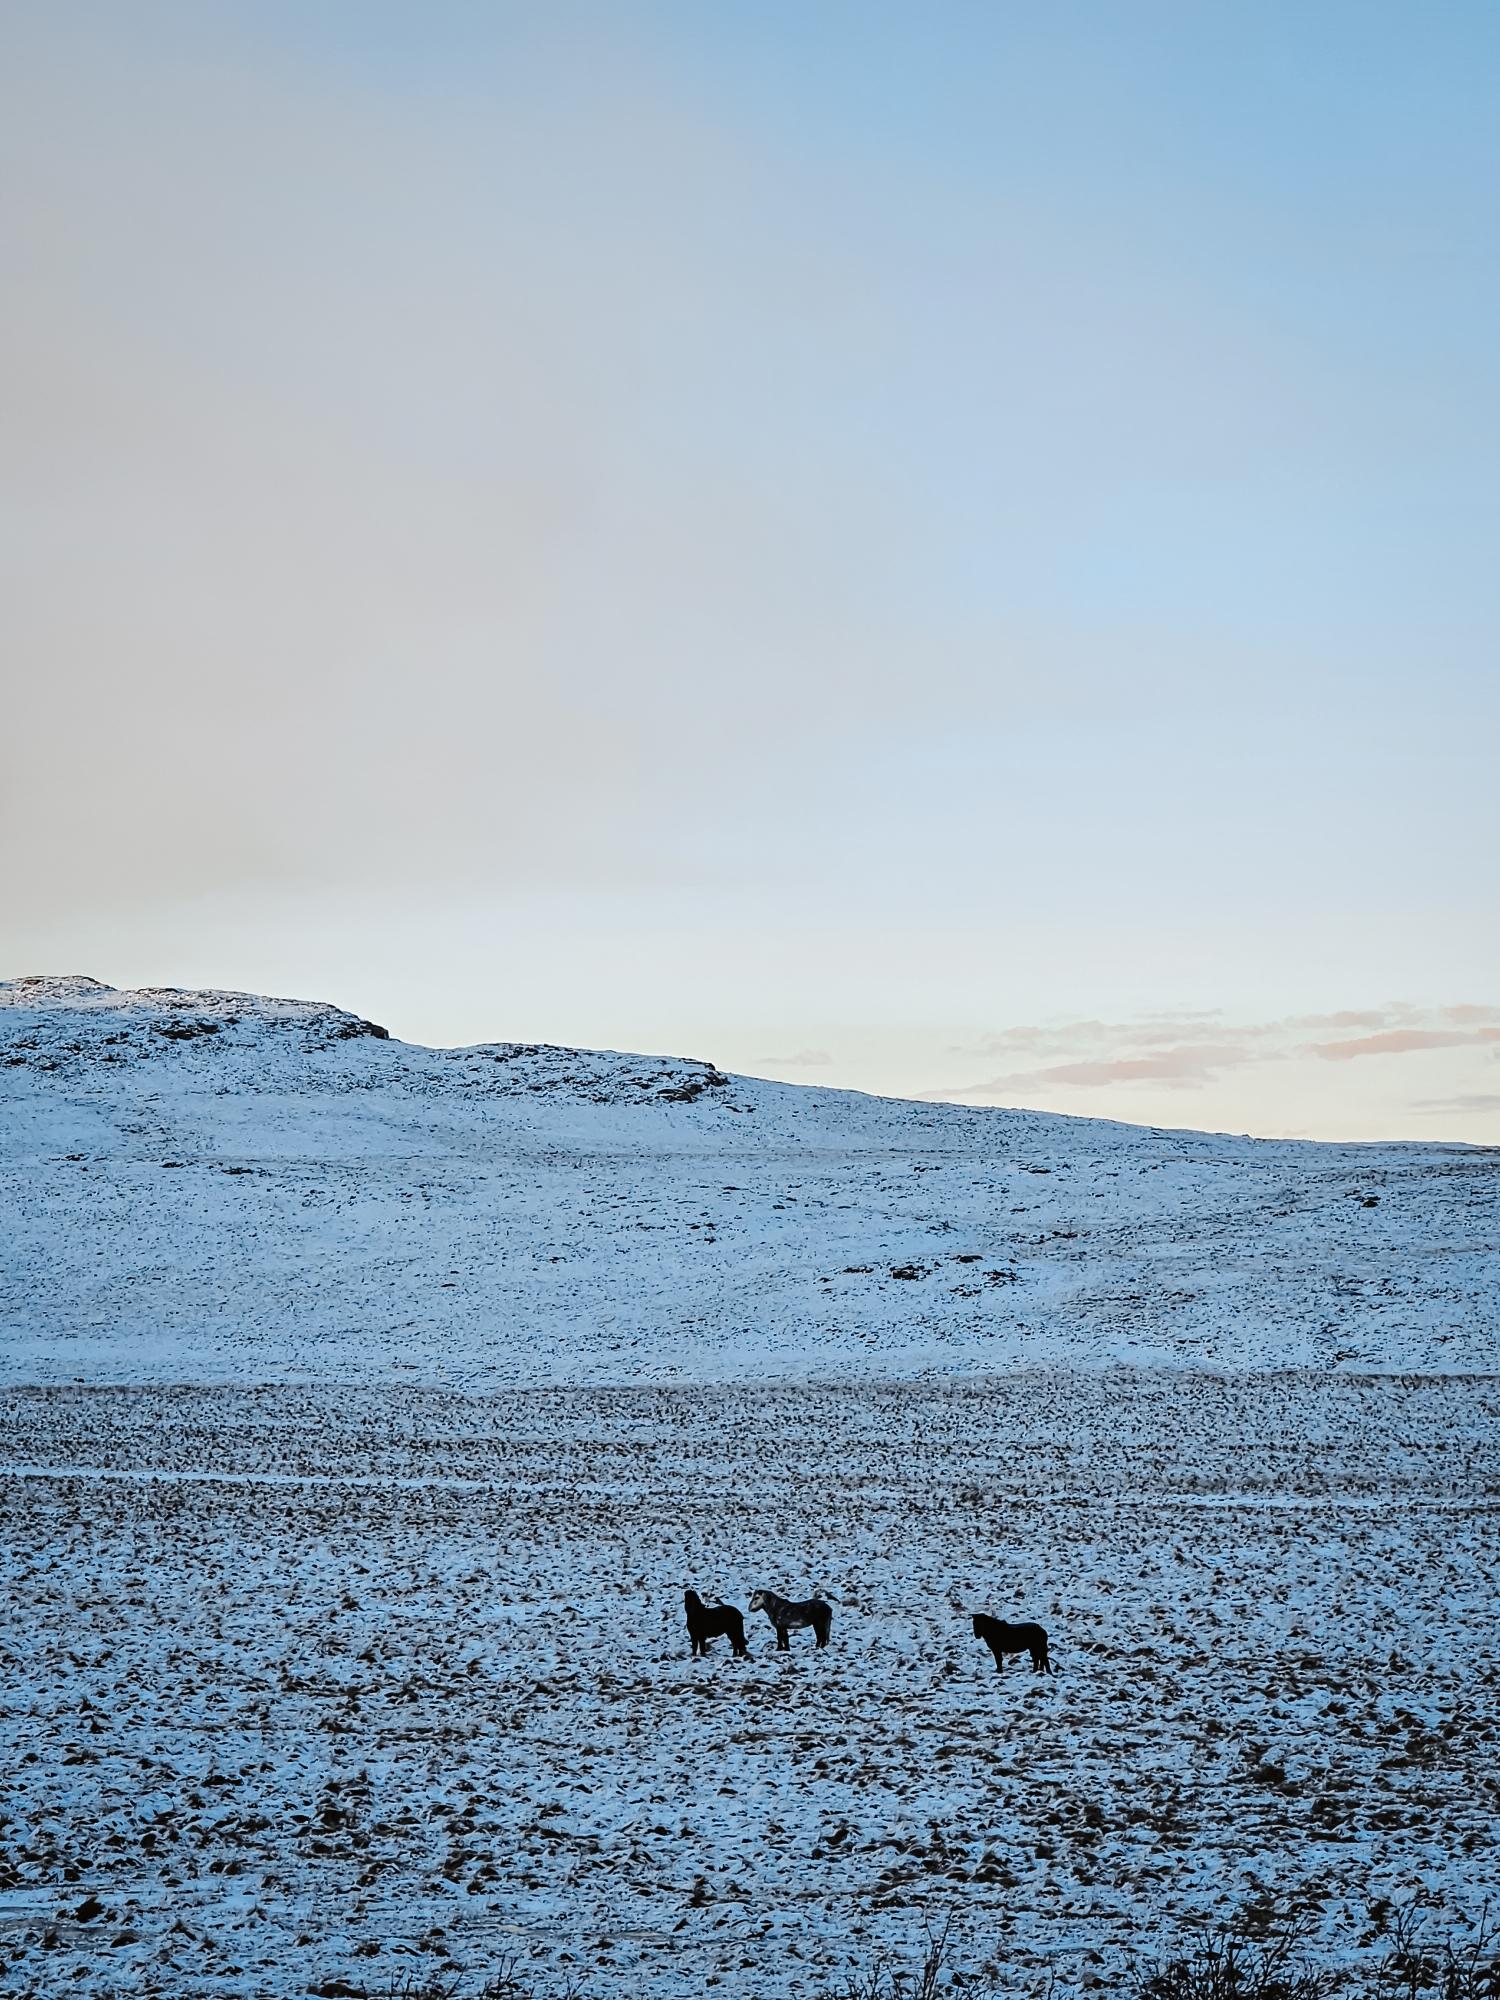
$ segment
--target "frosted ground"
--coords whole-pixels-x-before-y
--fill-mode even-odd
[[[0,1475],[8,1617],[0,1634],[0,1991],[301,1996],[465,1970],[471,1987],[508,1957],[603,2000],[818,1995],[883,1947],[905,1954],[951,1914],[957,1967],[1016,1992],[1083,1990],[1228,1909],[1299,1906],[1332,1954],[1377,1952],[1384,1906],[1432,1893],[1462,1917],[1500,1900],[1500,1376],[1496,1364],[1496,1156],[1476,1150],[1276,1145],[773,1087],[693,1064],[504,1047],[447,1054],[397,1045],[331,1008],[27,981],[0,991],[5,1303]],[[758,1584],[835,1599],[833,1647],[777,1656],[765,1621],[751,1620],[752,1659],[690,1661],[679,1606],[685,1581],[745,1604]],[[997,1674],[966,1622],[974,1608],[1046,1621],[1057,1675]]]

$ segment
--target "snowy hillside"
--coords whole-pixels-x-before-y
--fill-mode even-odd
[[[726,1076],[707,1063],[506,1044],[458,1050],[416,1048],[333,1006],[220,993],[122,992],[85,979],[24,979],[0,986],[0,1301],[5,1379],[36,1382],[385,1380],[450,1386],[914,1375],[1068,1363],[1466,1371],[1493,1367],[1500,1277],[1500,1153],[1453,1146],[1335,1147],[1150,1130],[1022,1112],[910,1103]]]

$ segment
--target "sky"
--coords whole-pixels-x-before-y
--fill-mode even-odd
[[[1500,1141],[1500,560],[1500,12],[1485,0],[915,4],[190,0],[0,0],[0,973],[85,972],[118,985],[220,986],[335,1000],[416,1041],[540,1040],[690,1054],[789,1080],[1271,1135]]]

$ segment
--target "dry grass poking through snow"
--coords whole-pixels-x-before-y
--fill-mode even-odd
[[[319,1980],[372,1989],[462,1969],[476,1983],[504,1956],[605,2000],[691,1994],[819,1995],[952,1916],[954,1969],[1003,1968],[1009,1991],[1086,1989],[1245,1903],[1304,1911],[1313,1947],[1375,1939],[1368,1905],[1429,1889],[1471,1916],[1500,1896],[1500,1426],[1496,1380],[1120,1375],[1027,1375],[967,1386],[510,1392],[483,1398],[379,1390],[13,1391],[0,1401],[9,1621],[0,1698],[9,1769],[0,1822],[0,1986],[22,1992],[303,1995]],[[775,1656],[769,1625],[751,1621],[753,1658],[690,1660],[679,1600],[686,1581],[745,1606],[752,1588],[825,1589],[836,1601],[832,1649]],[[1052,1631],[1056,1678],[995,1669],[966,1626],[970,1607],[1040,1617]]]

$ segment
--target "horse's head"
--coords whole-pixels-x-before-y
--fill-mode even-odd
[[[684,1591],[684,1603],[687,1610],[702,1609],[702,1602],[695,1590],[689,1588]]]
[[[749,1608],[751,1612],[764,1608],[766,1603],[766,1591],[758,1589],[752,1593],[749,1603]]]

